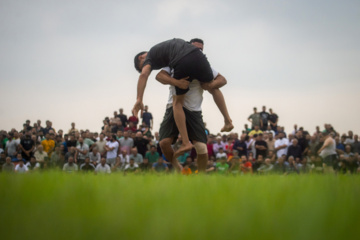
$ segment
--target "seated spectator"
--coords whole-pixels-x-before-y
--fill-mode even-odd
[[[36,152],[34,154],[35,157],[37,162],[41,163],[39,164],[44,164],[45,161],[48,161],[48,155],[47,153],[43,151],[43,146],[41,145],[40,144],[37,148]]]
[[[138,168],[139,168],[138,164],[136,164],[134,159],[132,158],[131,157],[129,163],[125,165],[124,171],[127,173],[132,173],[137,172]]]
[[[128,163],[129,165],[130,159],[129,155],[128,155],[126,150],[122,150],[120,156],[119,154],[120,160],[120,164],[121,168],[124,168]]]
[[[68,162],[68,159],[70,156],[74,158],[75,160],[75,156],[76,152],[75,147],[70,147],[69,150],[65,155],[64,159],[65,163]]]
[[[282,174],[286,174],[288,171],[289,167],[289,163],[284,160],[286,160],[286,156],[284,153],[280,158],[279,157],[277,161],[274,165],[274,172]]]
[[[150,152],[149,150],[145,155],[145,158],[149,159],[150,164],[151,163],[154,163],[158,161],[159,157],[159,153],[157,151],[156,146],[152,145],[150,148]]]
[[[7,158],[6,156],[6,161],[2,166],[2,172],[14,172],[15,170],[15,165],[11,162],[11,158],[9,155]]]
[[[220,162],[216,163],[216,172],[220,174],[226,174],[228,173],[229,165],[228,166],[226,157],[224,157],[220,159]]]
[[[80,167],[80,171],[87,172],[93,172],[95,171],[95,167],[90,161],[90,157],[86,157],[85,160],[85,161]]]
[[[305,157],[303,157],[302,161],[298,163],[297,162],[297,167],[300,173],[310,173],[311,171],[311,166],[312,165],[308,164],[308,159],[305,155]]]
[[[89,153],[89,145],[85,143],[84,139],[81,136],[78,141],[80,143],[76,146],[75,151],[76,151],[75,156],[75,162],[80,166],[85,162],[85,158],[88,157]]]
[[[9,158],[15,158],[17,154],[17,150],[19,143],[17,141],[13,140],[14,135],[13,133],[9,133],[8,142],[7,140],[5,151],[8,154],[6,155],[11,157]]]
[[[255,142],[256,157],[258,157],[260,155],[264,158],[266,156],[267,150],[268,149],[267,144],[263,139],[263,134],[258,134],[258,135]]]
[[[12,159],[12,162],[16,163],[14,164],[16,165],[20,163],[21,162],[26,163],[26,162],[25,158],[24,160],[21,153],[18,153],[15,158]]]
[[[0,170],[2,166],[4,163],[5,165],[6,160],[6,156],[5,152],[1,152],[0,155]]]
[[[152,168],[152,164],[150,164],[148,159],[146,158],[144,158],[142,163],[140,163],[139,168],[141,172],[149,172]]]
[[[74,164],[74,159],[71,155],[68,159],[68,162],[64,164],[63,169],[63,171],[70,173],[77,171],[78,171],[78,166],[75,162]]]
[[[205,172],[209,174],[214,173],[216,170],[214,161],[214,157],[212,156],[211,156],[208,161]]]
[[[55,147],[55,151],[53,153],[50,158],[50,166],[52,167],[63,166],[63,165],[65,162],[64,158],[61,153],[60,147]]]
[[[241,165],[240,163],[241,170],[243,174],[251,173],[251,174],[253,173],[252,166],[252,161],[250,159],[250,155],[248,159],[246,156],[247,155],[242,155],[241,158]]]
[[[25,173],[29,171],[29,170],[25,164],[24,165],[24,161],[20,160],[19,162],[20,163],[16,165],[15,170],[16,173]],[[21,156],[21,160],[22,158],[21,154],[17,154]]]
[[[40,163],[36,162],[36,159],[33,155],[30,159],[30,160],[26,165],[30,171],[32,171],[36,170],[40,168]]]
[[[231,151],[233,152],[233,157],[232,155],[230,162],[231,160],[231,165],[229,169],[229,172],[235,175],[240,173],[241,168],[240,165],[240,159],[238,155],[238,151],[236,150]]]
[[[301,158],[302,156],[302,151],[300,145],[298,145],[298,141],[295,137],[292,141],[292,144],[288,147],[287,156],[287,157],[292,156],[295,158]]]
[[[264,162],[257,170],[260,174],[266,174],[271,173],[271,172],[273,169],[273,164],[271,162],[270,158],[266,158]]]
[[[90,153],[89,154],[90,161],[93,166],[95,166],[100,163],[101,158],[101,154],[99,152],[97,147],[94,147]]]
[[[322,161],[322,157],[313,155],[310,157],[312,165],[311,166],[312,172],[317,173],[324,173],[323,165]]]
[[[133,158],[136,164],[138,164],[138,165],[142,163],[143,161],[143,157],[142,155],[138,153],[136,146],[135,148],[132,148],[131,151],[130,158]]]
[[[216,155],[216,161],[218,162],[220,159],[225,157],[226,159],[227,157],[226,151],[225,153],[223,147],[219,147],[218,152]]]
[[[101,158],[100,164],[99,164],[96,166],[95,173],[109,174],[111,173],[111,169],[109,165],[108,166],[106,158]]]
[[[264,159],[262,155],[257,156],[257,159],[254,161],[252,163],[253,172],[255,173],[259,172],[256,170],[264,163]]]
[[[221,148],[224,150],[226,147],[225,143],[221,141],[223,139],[219,136],[216,137],[216,141],[217,142],[213,143],[213,152],[215,155],[216,157],[216,155],[219,151],[220,147]]]
[[[188,164],[186,163],[182,169],[181,172],[182,175],[188,175],[192,174],[192,172]]]
[[[292,174],[296,173],[299,174],[299,171],[295,160],[293,156],[290,156],[288,159],[289,165],[288,170],[287,168],[286,174]]]
[[[164,163],[164,161],[162,157],[161,156],[159,157],[157,162],[153,163],[152,168],[153,171],[158,173],[162,173],[166,172],[165,173],[169,171],[169,169],[166,163]]]
[[[269,150],[267,155],[266,158],[269,158],[272,164],[274,164],[276,160],[276,156],[274,152],[275,151]]]

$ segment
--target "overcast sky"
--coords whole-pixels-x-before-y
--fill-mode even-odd
[[[204,51],[213,67],[226,77],[228,84],[222,88],[237,133],[241,131],[255,105],[260,109],[263,104],[271,108],[280,116],[279,123],[289,132],[295,123],[314,133],[316,124],[323,128],[324,123],[331,123],[341,134],[351,129],[360,134],[359,116],[360,60],[360,1],[308,0],[291,1],[221,0],[133,1],[92,1],[88,0],[56,1],[0,0],[0,92],[2,100],[0,107],[0,129],[9,130],[13,127],[20,130],[25,120],[51,120],[55,129],[69,129],[73,120],[78,128],[99,131],[105,116],[112,116],[113,111],[123,107],[128,116],[136,99],[136,87],[138,75],[133,66],[133,58],[138,52],[149,49],[155,44],[175,37],[189,40],[195,37],[205,39]],[[169,88],[154,80],[155,72],[149,78],[144,100],[155,119],[154,130],[158,130],[164,113]],[[206,91],[203,106],[204,120],[211,132],[216,133],[221,129],[223,120],[210,95]]]

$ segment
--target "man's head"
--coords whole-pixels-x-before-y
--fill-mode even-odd
[[[38,147],[38,150],[41,154],[43,151],[43,146],[40,144]]]
[[[83,138],[81,137],[80,136],[79,140],[78,140],[80,145],[84,144],[83,143]]]
[[[69,156],[68,161],[69,164],[72,164],[74,162],[74,158],[71,156]]]
[[[130,166],[133,166],[135,161],[134,158],[130,158],[130,162],[129,160]]]
[[[156,151],[156,146],[155,145],[151,145],[150,151],[152,152],[150,153],[155,153]]]
[[[88,164],[90,163],[90,159],[91,158],[87,157],[85,159],[85,164],[89,165]]]
[[[143,51],[139,53],[135,56],[134,61],[134,65],[136,70],[140,73],[141,73],[143,66],[145,60],[148,52],[147,51]]]
[[[137,156],[138,152],[137,148],[135,147],[131,149],[131,153],[135,156]]]
[[[299,145],[298,144],[298,141],[295,137],[292,141],[292,145],[295,146]]]
[[[6,157],[6,163],[9,164],[11,163],[11,157],[7,156],[9,157]]]
[[[193,38],[195,39],[191,39],[190,42],[191,44],[203,51],[204,45],[204,44],[203,40],[198,38]]]
[[[256,141],[257,140],[258,141],[262,141],[263,139],[263,134],[260,133],[257,137]]]
[[[257,113],[257,108],[255,106],[253,109],[254,113]]]
[[[106,158],[102,157],[104,158],[101,158],[101,165],[104,166],[105,166],[106,162]]]
[[[263,106],[262,109],[263,112],[266,112],[266,106]]]
[[[220,159],[222,164],[225,164],[227,161],[226,157],[221,157],[221,159]]]

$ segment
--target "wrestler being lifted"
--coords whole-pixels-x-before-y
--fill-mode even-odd
[[[222,92],[217,88],[211,88],[216,85],[213,80],[213,73],[209,63],[206,57],[199,48],[181,39],[174,39],[162,42],[154,46],[147,52],[141,52],[135,56],[134,63],[136,69],[140,74],[137,87],[137,99],[132,111],[137,117],[139,110],[143,111],[143,97],[147,81],[151,71],[163,68],[168,66],[174,71],[173,76],[174,81],[173,84],[176,89],[176,95],[173,96],[173,109],[175,122],[182,137],[182,146],[173,154],[175,158],[192,149],[193,145],[190,143],[186,127],[186,121],[183,109],[185,93],[189,90],[189,84],[194,78],[203,84],[204,89],[208,90],[213,96],[214,100],[222,114],[224,118],[225,126],[220,130],[227,133],[233,129],[232,121],[228,113],[225,101]]]

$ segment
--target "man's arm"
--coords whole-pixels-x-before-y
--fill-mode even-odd
[[[141,115],[142,115],[144,107],[143,102],[143,97],[146,86],[147,81],[149,76],[151,72],[151,66],[149,65],[145,65],[142,69],[142,71],[140,75],[138,80],[137,91],[137,99],[132,110],[132,113],[136,116],[138,116],[138,112],[141,111]]]
[[[227,81],[225,77],[220,74],[218,74],[215,78],[214,80],[209,83],[202,83],[201,86],[204,90],[208,90],[208,91],[212,89],[218,89],[222,87],[227,84]]]
[[[187,89],[190,83],[187,79],[188,79],[188,77],[181,79],[178,80],[174,78],[172,78],[168,72],[164,70],[161,70],[156,76],[156,80],[165,85],[170,85],[183,89]]]

